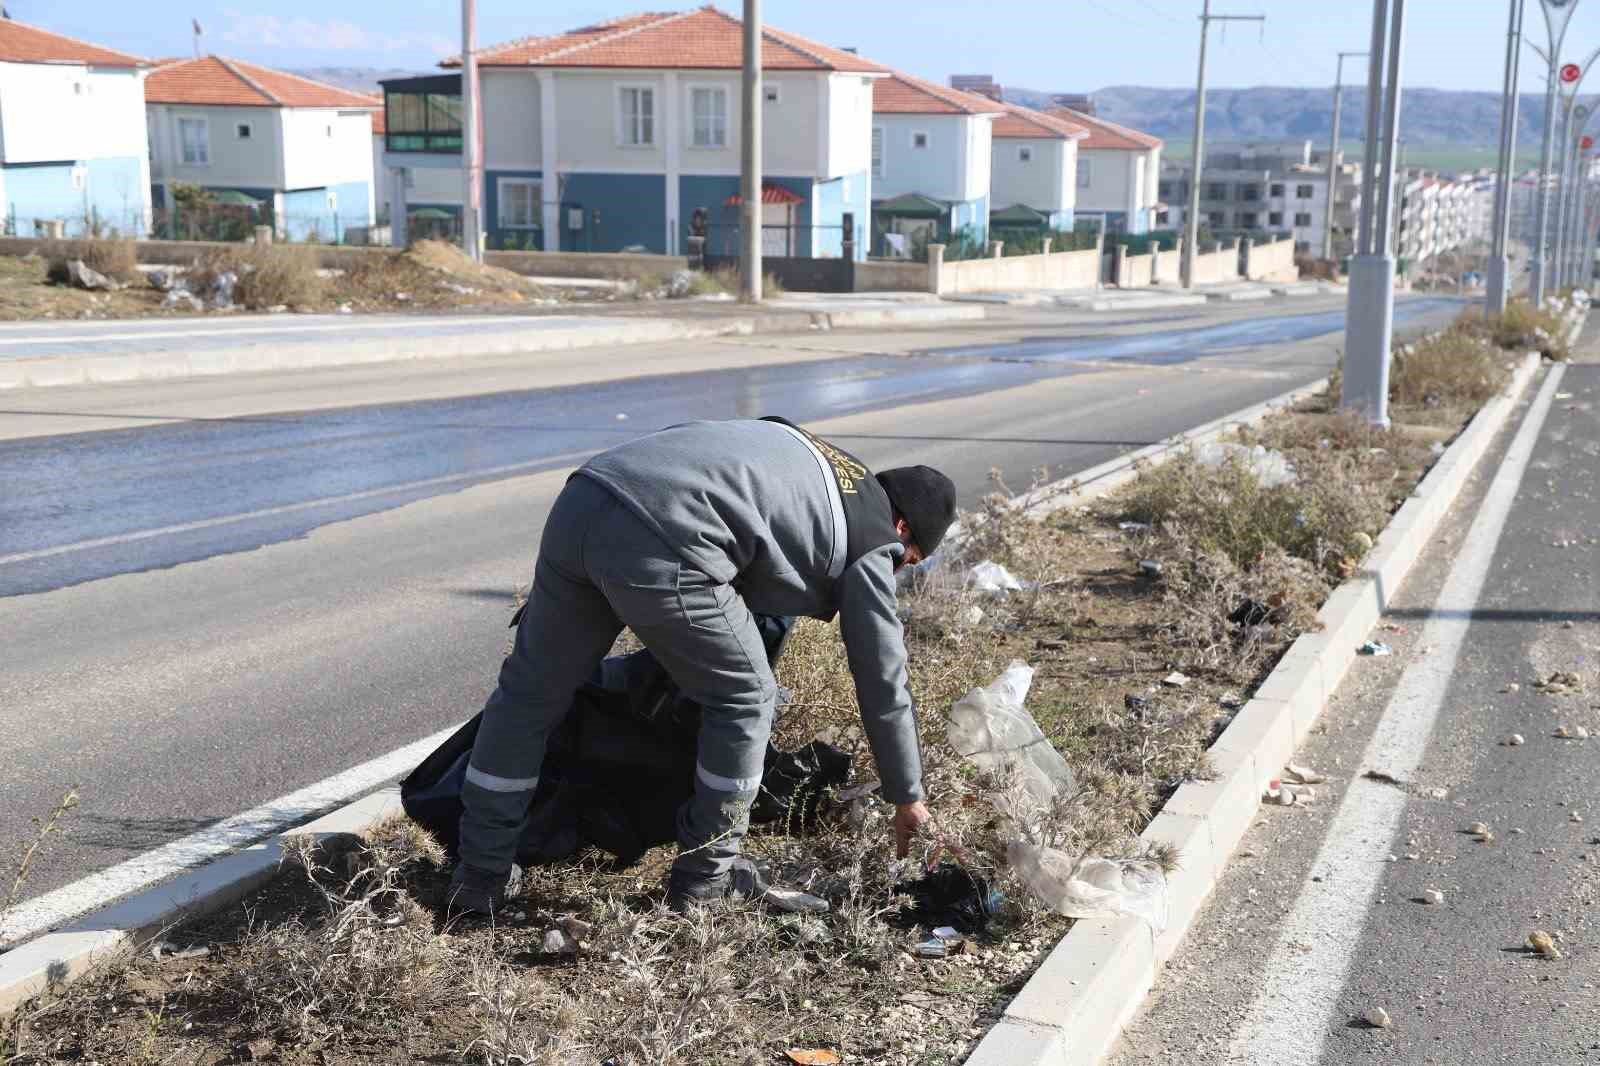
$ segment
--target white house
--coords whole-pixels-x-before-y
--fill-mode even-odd
[[[63,222],[68,235],[114,230],[124,235],[143,235],[149,228],[150,187],[143,105],[147,61],[7,19],[0,21],[0,202],[4,207],[4,231],[9,234],[31,237],[49,222]]]
[[[483,119],[483,222],[488,246],[607,251],[636,247],[681,255],[692,226],[703,220],[710,254],[734,253],[738,245],[742,37],[740,20],[712,6],[682,12],[633,15],[546,37],[525,38],[478,51]],[[763,240],[770,255],[838,256],[849,226],[856,256],[863,256],[871,193],[869,162],[872,81],[887,72],[854,54],[763,26]],[[422,208],[459,214],[461,198],[460,74],[386,81],[386,170],[396,241],[405,239],[400,220],[414,220]]]
[[[1078,144],[1077,200],[1076,217],[1103,217],[1108,232],[1145,233],[1153,226],[1158,209],[1162,141],[1156,137],[1065,107],[1050,108],[1048,114],[1085,128],[1089,135]]]
[[[980,246],[987,241],[990,211],[992,126],[1003,107],[985,97],[945,87],[895,71],[873,85],[872,157],[874,245],[882,246],[885,234],[925,235],[926,240],[947,240],[963,232]]]
[[[174,209],[173,186],[183,184],[202,186],[220,203],[235,205],[263,221],[270,219],[280,237],[341,242],[349,229],[371,227],[374,217],[371,121],[378,104],[370,97],[234,59],[208,56],[164,63],[150,74],[145,86],[155,207],[162,212]]]
[[[1080,143],[1089,135],[1083,126],[1056,116],[1013,104],[1000,104],[1005,111],[994,123],[992,149],[992,195],[994,207],[991,226],[1071,231],[1075,220]]]

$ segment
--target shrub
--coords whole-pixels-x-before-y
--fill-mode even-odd
[[[122,238],[108,238],[51,242],[42,249],[42,255],[47,261],[47,278],[60,285],[68,282],[68,263],[73,260],[80,260],[91,269],[117,281],[128,282],[138,278],[136,247],[133,240]]]
[[[1547,358],[1566,359],[1570,354],[1561,337],[1563,324],[1560,315],[1547,309],[1535,308],[1526,301],[1518,300],[1508,304],[1504,312],[1489,319],[1486,325],[1495,343],[1502,348],[1518,352],[1537,350]]]
[[[1391,366],[1390,399],[1399,404],[1429,407],[1462,405],[1479,406],[1501,390],[1507,381],[1504,353],[1472,326],[1457,324],[1432,337],[1395,348]]]
[[[310,306],[322,299],[325,288],[324,280],[318,273],[318,258],[314,248],[289,244],[263,244],[216,249],[206,253],[189,274],[190,286],[200,296],[209,296],[221,274],[232,273],[236,278],[233,299],[240,306],[260,310],[276,306]]]

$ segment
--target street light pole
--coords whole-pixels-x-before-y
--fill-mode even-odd
[[[1549,47],[1547,52],[1542,52],[1547,62],[1548,71],[1544,123],[1538,184],[1535,229],[1535,243],[1530,268],[1530,299],[1536,307],[1543,302],[1547,280],[1549,246],[1548,242],[1550,173],[1555,121],[1555,108],[1559,76],[1559,59],[1562,43],[1576,0],[1540,0],[1546,23]]]
[[[762,151],[762,118],[761,21],[760,0],[744,0],[741,138],[741,216],[742,230],[740,299],[746,302],[759,302],[762,298]]]
[[[1180,262],[1181,285],[1185,288],[1193,288],[1193,267],[1198,241],[1198,219],[1204,143],[1205,77],[1206,51],[1210,22],[1249,21],[1265,22],[1265,16],[1239,16],[1211,15],[1210,0],[1204,0],[1200,17],[1201,27],[1192,151],[1193,155],[1192,177],[1185,219],[1185,233]]]
[[[1507,51],[1494,208],[1491,257],[1487,265],[1486,316],[1503,313],[1507,302],[1509,270],[1508,252],[1511,199],[1519,105],[1520,40],[1526,0],[1510,0]]]
[[[1337,182],[1342,90],[1342,64],[1347,57],[1366,57],[1368,52],[1339,52],[1336,73],[1336,82],[1334,90],[1331,137],[1327,171],[1327,199],[1325,217],[1325,229],[1323,245],[1323,259],[1334,260],[1334,239],[1335,197]]]
[[[1398,131],[1405,0],[1374,0],[1373,27],[1369,61],[1367,131],[1358,253],[1352,260],[1347,300],[1346,346],[1340,406],[1359,413],[1376,426],[1387,426],[1388,381],[1393,322],[1395,263],[1391,246],[1391,203],[1394,197],[1395,155]],[[1376,172],[1381,164],[1384,178],[1375,201],[1372,194],[1377,183]],[[1383,99],[1382,145],[1379,141],[1379,99]],[[1387,59],[1387,87],[1382,83]]]

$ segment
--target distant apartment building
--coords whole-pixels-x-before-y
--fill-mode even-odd
[[[950,87],[959,91],[982,96],[994,101],[1001,101],[1003,97],[1003,89],[992,76],[993,75],[951,75],[950,80]]]
[[[1326,158],[1313,150],[1310,142],[1287,146],[1221,146],[1208,150],[1201,178],[1200,222],[1215,233],[1291,234],[1298,250],[1321,254],[1327,223],[1329,188]],[[1335,256],[1350,254],[1359,200],[1360,164],[1341,162],[1335,170],[1333,216]],[[1189,161],[1169,162],[1162,167],[1159,194],[1165,209],[1158,215],[1158,225],[1183,228],[1194,169]]]

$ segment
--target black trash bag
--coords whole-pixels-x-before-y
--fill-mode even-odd
[[[818,820],[819,810],[829,791],[845,784],[851,768],[851,758],[849,754],[823,741],[813,740],[810,744],[794,752],[780,752],[769,743],[760,791],[751,809],[751,823],[759,825],[782,823],[784,830],[793,835],[815,830]]]
[[[592,679],[576,692],[572,709],[549,738],[537,785],[519,841],[517,861],[525,866],[560,861],[591,845],[612,854],[623,867],[634,863],[650,848],[676,841],[676,811],[693,793],[701,708],[683,695],[648,651],[605,659]],[[481,715],[466,723],[401,782],[402,803],[407,815],[431,833],[453,859],[458,855],[462,786]],[[815,741],[797,753],[783,753],[768,744],[763,780],[771,773],[774,786],[761,810],[768,821],[789,818],[794,826],[813,823],[825,788],[845,782],[850,766],[849,755]],[[776,663],[794,619],[757,615],[756,619],[770,662]]]
[[[942,862],[919,878],[895,884],[894,893],[911,897],[909,916],[916,922],[931,928],[951,926],[964,933],[972,935],[984,933],[990,921],[1004,902],[1003,894],[991,887],[987,880],[971,873],[957,863]]]

